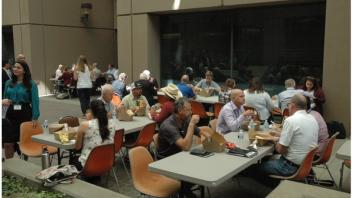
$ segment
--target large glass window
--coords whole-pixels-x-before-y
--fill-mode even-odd
[[[310,4],[286,5],[265,7],[245,8],[224,11],[192,13],[161,16],[161,81],[163,85],[171,81],[177,82],[185,71],[185,67],[193,67],[195,80],[203,79],[206,69],[211,69],[214,73],[214,80],[220,83],[224,82],[227,78],[234,78],[242,88],[246,88],[246,84],[250,78],[254,76],[261,77],[269,92],[273,93],[283,88],[284,80],[288,78],[293,78],[299,83],[304,76],[311,75],[321,79],[322,75],[324,41],[325,3],[314,3]]]

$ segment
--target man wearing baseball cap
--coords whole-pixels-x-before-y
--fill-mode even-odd
[[[145,115],[147,115],[150,107],[148,102],[145,96],[142,95],[142,88],[141,90],[142,85],[141,84],[137,82],[133,82],[130,87],[131,87],[131,93],[123,98],[122,101],[119,106],[119,109],[123,107],[126,109],[129,109],[133,111],[134,113],[137,112],[141,105],[141,103],[144,103],[146,105],[145,108],[146,110]]]

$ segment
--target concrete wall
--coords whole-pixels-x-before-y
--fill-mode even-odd
[[[326,5],[326,17],[325,36],[323,82],[323,87],[326,96],[325,113],[327,120],[335,120],[343,122],[348,134],[350,135],[351,125],[351,83],[351,65],[350,34],[351,36],[350,27],[351,22],[350,19],[350,7],[351,5],[349,0],[327,0]]]
[[[69,66],[76,61],[80,54],[86,55],[90,63],[97,61],[104,71],[107,67],[107,64],[112,63],[117,64],[116,38],[115,31],[116,24],[114,24],[116,13],[116,8],[114,0],[89,0],[93,7],[87,23],[82,23],[80,16],[80,7],[82,1],[78,0],[3,0],[3,25],[12,25],[13,27],[15,54],[21,53],[25,54],[27,60],[31,67],[33,79],[40,81],[40,95],[48,94],[50,84],[49,79],[56,69],[59,64],[63,64]]]

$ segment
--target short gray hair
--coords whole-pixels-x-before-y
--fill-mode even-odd
[[[293,96],[290,101],[291,102],[295,104],[297,109],[302,110],[306,110],[307,106],[307,102],[306,97],[300,94],[297,94]]]
[[[111,84],[103,84],[105,85],[101,86],[101,95],[102,95],[108,91],[113,91],[113,88]]]
[[[140,79],[147,80],[148,80],[148,76],[144,73],[140,73]]]
[[[179,113],[183,108],[185,104],[191,102],[187,99],[189,98],[182,97],[180,98],[179,99],[175,101],[175,106],[174,111],[175,113]]]
[[[291,87],[295,87],[296,84],[294,79],[289,79],[285,80],[285,86],[286,88]]]

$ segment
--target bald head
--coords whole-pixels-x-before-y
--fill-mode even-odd
[[[239,107],[245,103],[245,99],[244,92],[240,89],[232,89],[231,92],[230,97],[232,102],[238,107]]]
[[[181,78],[181,82],[186,83],[190,82],[189,81],[189,76],[187,75],[183,75]]]

